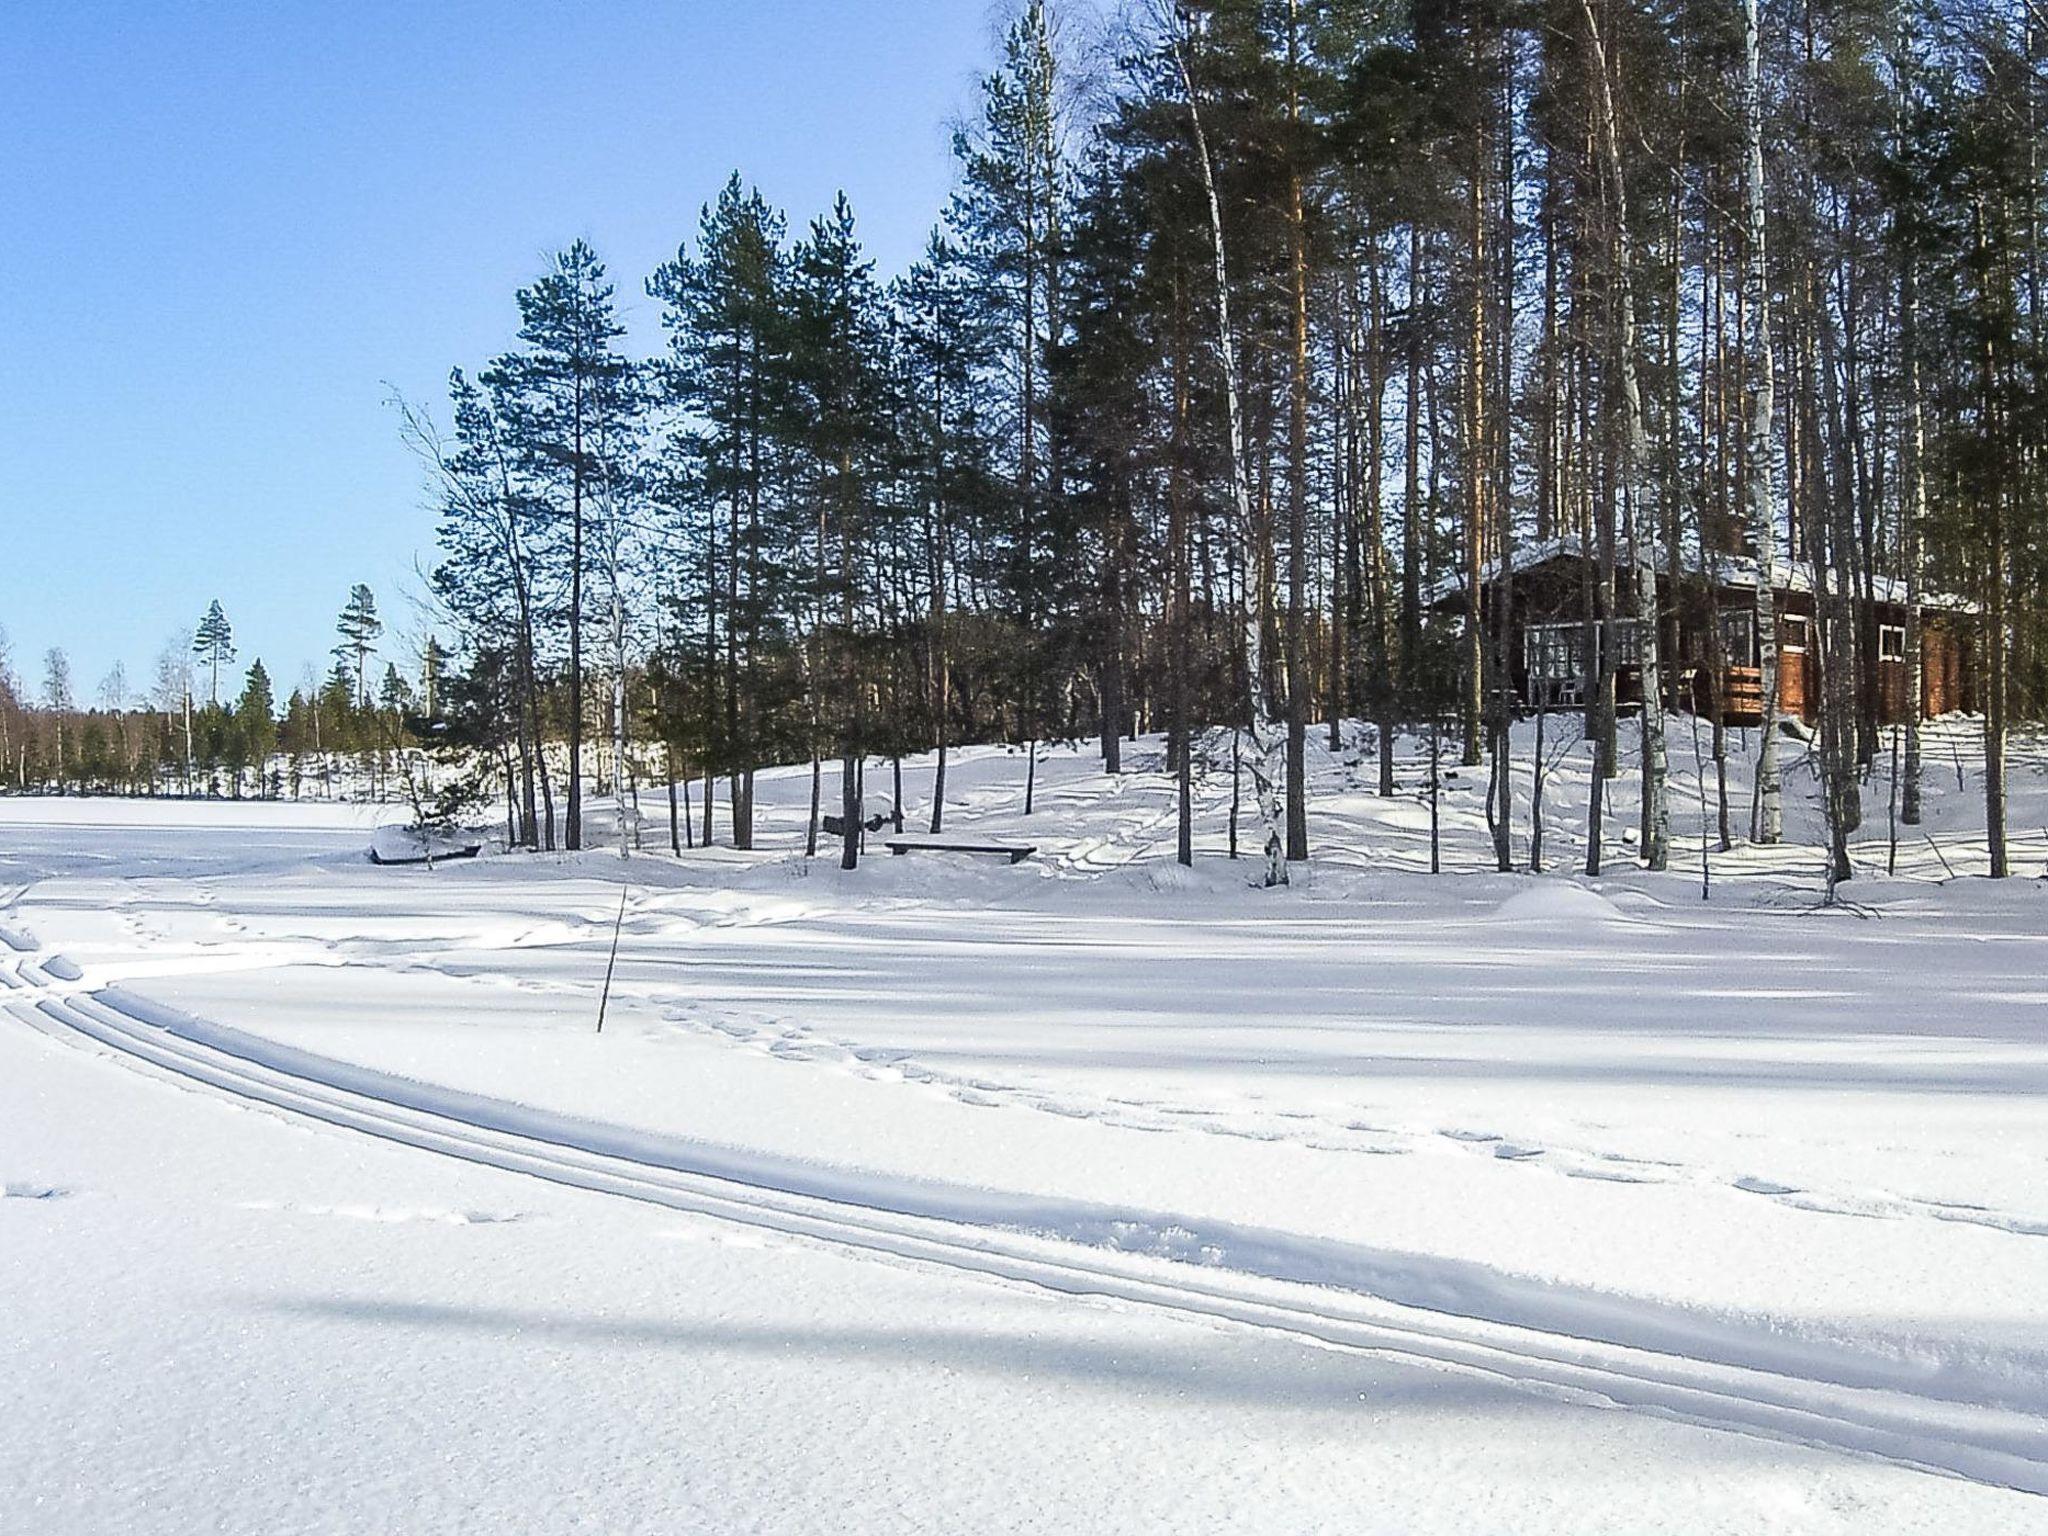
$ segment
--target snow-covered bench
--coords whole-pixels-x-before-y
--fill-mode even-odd
[[[900,856],[915,852],[938,852],[1004,856],[1013,865],[1031,856],[1037,851],[1036,846],[945,842],[888,840],[885,844],[892,856]]]

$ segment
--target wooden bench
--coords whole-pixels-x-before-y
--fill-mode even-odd
[[[888,840],[885,844],[892,856],[900,856],[915,852],[938,852],[1004,856],[1013,865],[1031,856],[1037,851],[1035,846],[945,842]]]

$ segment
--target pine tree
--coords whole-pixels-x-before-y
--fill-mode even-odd
[[[501,357],[482,379],[502,410],[504,437],[536,496],[544,498],[552,555],[564,574],[567,645],[567,707],[569,780],[563,842],[572,851],[582,848],[583,748],[585,726],[584,629],[592,523],[608,506],[613,517],[622,512],[623,487],[632,479],[628,425],[636,410],[634,369],[617,348],[624,329],[617,319],[614,290],[596,253],[580,240],[557,256],[549,273],[517,294],[524,350]]]
[[[555,847],[552,783],[543,744],[541,613],[534,551],[545,530],[543,500],[526,482],[512,439],[513,406],[505,395],[512,382],[495,370],[478,383],[456,368],[449,374],[454,434],[446,438],[423,411],[398,401],[403,437],[427,471],[442,511],[437,536],[444,557],[431,573],[433,587],[473,663],[486,655],[509,658],[513,716],[509,732],[516,756],[517,842],[532,849]]]
[[[943,229],[934,229],[922,257],[894,287],[890,297],[896,320],[904,445],[922,518],[919,526],[925,594],[925,711],[935,762],[930,833],[942,832],[955,660],[950,591],[960,581],[960,551],[977,543],[986,512],[996,500],[996,475],[985,417],[985,383],[996,366],[998,330],[988,306],[979,301],[972,267]]]
[[[192,651],[209,669],[210,688],[209,697],[212,705],[219,706],[219,675],[222,667],[232,664],[236,658],[232,628],[218,599],[211,602],[193,636]]]
[[[725,512],[723,544],[714,521],[702,549],[706,661],[720,679],[723,696],[718,730],[731,776],[731,828],[735,848],[753,847],[753,775],[762,758],[761,724],[764,702],[750,685],[756,658],[779,638],[773,628],[784,599],[771,481],[776,471],[775,437],[789,410],[789,348],[783,218],[734,173],[714,204],[703,209],[695,255],[686,246],[648,282],[649,294],[662,301],[671,350],[664,376],[666,402],[700,428],[685,440],[700,458],[694,491]]]
[[[1021,623],[1016,713],[1029,753],[1025,809],[1030,813],[1037,744],[1051,720],[1049,692],[1056,665],[1037,646],[1053,605],[1058,550],[1055,526],[1065,494],[1065,472],[1047,408],[1048,356],[1067,336],[1068,242],[1073,187],[1066,142],[1067,127],[1054,26],[1044,0],[1030,0],[1004,37],[1002,66],[983,78],[980,122],[955,137],[963,177],[949,219],[975,272],[979,297],[1007,338],[1003,385],[1014,493],[1005,578],[1008,602]]]
[[[816,511],[814,635],[837,654],[835,714],[841,769],[842,867],[857,867],[862,829],[861,758],[869,745],[862,660],[865,549],[876,510],[877,462],[885,448],[888,423],[884,328],[871,265],[858,246],[852,208],[842,193],[830,214],[813,221],[808,238],[795,253],[794,360],[803,418],[810,424],[803,438]]]
[[[367,663],[384,628],[378,613],[374,594],[367,585],[359,583],[351,587],[349,597],[337,621],[337,629],[352,660],[352,669],[358,683],[357,707],[361,709],[367,706]]]

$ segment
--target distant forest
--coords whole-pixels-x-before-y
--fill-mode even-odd
[[[846,199],[798,227],[736,172],[646,286],[666,330],[659,356],[628,355],[612,276],[581,241],[516,293],[503,355],[451,371],[447,403],[393,402],[439,511],[434,678],[334,679],[284,713],[298,743],[311,717],[358,753],[407,735],[470,767],[523,846],[581,848],[593,764],[701,786],[694,835],[751,847],[756,769],[809,760],[815,809],[843,817],[842,862],[857,861],[864,758],[937,753],[931,831],[941,831],[948,748],[984,740],[1037,743],[1093,739],[1113,774],[1131,733],[1163,731],[1189,858],[1191,745],[1217,726],[1236,731],[1268,882],[1311,852],[1303,764],[1309,731],[1374,725],[1389,795],[1396,732],[1425,728],[1487,774],[1498,863],[1515,866],[1511,720],[1530,705],[1511,577],[1518,552],[1572,547],[1590,569],[1568,639],[1587,681],[1559,715],[1614,774],[1621,730],[1641,732],[1644,862],[1669,860],[1665,733],[1673,709],[1709,712],[1716,758],[1728,751],[1718,680],[1702,694],[1681,674],[1680,613],[1714,606],[1718,560],[1755,570],[1751,663],[1762,723],[1755,803],[1731,835],[1780,838],[1780,632],[1772,595],[1790,583],[1811,596],[1812,742],[1838,875],[1880,761],[1899,751],[1904,821],[1919,818],[1919,709],[1881,716],[1880,666],[1897,661],[1921,699],[1919,613],[1936,591],[1967,617],[1995,873],[2005,873],[2004,742],[2012,718],[2038,718],[2048,681],[2044,254],[2045,22],[2030,0],[1412,0],[1223,0],[1130,6],[1107,26],[1042,2],[1021,6],[956,138],[959,179],[919,261],[885,281],[866,257]],[[203,749],[184,745],[183,710],[151,710],[155,765],[268,758],[266,694],[252,674],[239,703],[204,695]],[[62,751],[21,707],[1,701],[15,785],[85,780],[84,753],[134,713],[75,713]],[[1903,646],[1873,619],[1880,593],[1902,591]],[[53,678],[32,715],[72,703]]]
[[[88,694],[74,680],[67,652],[53,647],[42,659],[40,686],[30,690],[17,677],[7,636],[0,630],[0,790],[244,798],[375,796],[405,794],[404,777],[434,738],[440,680],[448,655],[431,634],[403,673],[393,660],[376,669],[384,627],[372,590],[358,583],[338,616],[332,668],[322,681],[310,676],[280,703],[269,671],[259,657],[241,672],[233,625],[217,599],[193,629],[173,636],[158,654],[153,674],[139,687],[119,662]]]

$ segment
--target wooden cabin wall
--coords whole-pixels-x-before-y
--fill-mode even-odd
[[[1811,721],[1815,716],[1818,702],[1817,664],[1814,649],[1816,638],[1813,599],[1809,593],[1780,592],[1777,597],[1777,610],[1779,617],[1778,714]],[[1795,635],[1801,626],[1787,620],[1804,621],[1804,638],[1791,643],[1801,645],[1799,650],[1788,649],[1788,631]]]
[[[1930,616],[1922,625],[1923,651],[1923,713],[1929,717],[1975,709],[1975,700],[1971,672],[1972,650],[1965,628],[1952,620]]]
[[[1899,724],[1906,719],[1909,668],[1904,660],[1886,660],[1880,657],[1876,664],[1878,693],[1877,708],[1878,723],[1883,726]]]

